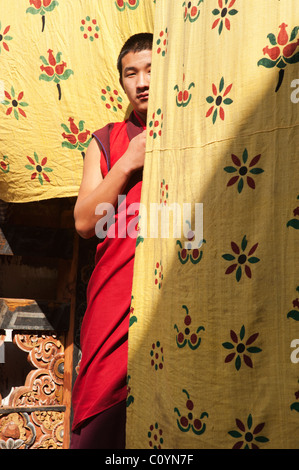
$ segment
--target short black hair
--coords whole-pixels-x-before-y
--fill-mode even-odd
[[[139,52],[145,50],[152,50],[153,38],[153,33],[139,33],[132,36],[126,41],[121,50],[117,62],[117,67],[119,72],[120,80],[122,79],[122,60],[124,56],[130,52],[135,52],[133,53]]]

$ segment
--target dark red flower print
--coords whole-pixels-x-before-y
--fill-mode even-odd
[[[257,353],[263,350],[257,347],[251,346],[259,336],[259,333],[255,333],[251,335],[246,341],[244,340],[245,336],[245,326],[243,325],[240,331],[239,336],[232,330],[230,331],[230,335],[232,342],[225,342],[221,345],[226,349],[231,352],[225,357],[225,363],[231,362],[235,358],[235,366],[236,370],[240,370],[242,363],[242,357],[244,362],[248,367],[253,368],[253,363],[250,354]]]
[[[233,264],[229,266],[226,270],[225,274],[230,274],[236,270],[236,280],[239,282],[242,276],[242,267],[244,267],[245,273],[248,278],[252,277],[251,267],[246,263],[254,264],[260,261],[260,259],[254,256],[252,256],[255,252],[258,246],[258,243],[254,244],[246,255],[247,242],[246,235],[242,239],[241,245],[241,249],[233,240],[231,243],[231,247],[234,254],[227,253],[221,256],[227,261],[233,261]]]
[[[156,422],[154,425],[150,425],[148,434],[149,442],[149,447],[155,449],[161,449],[164,441],[163,438],[163,430],[160,428],[158,423]]]
[[[252,416],[253,415],[249,414],[246,425],[239,419],[236,420],[237,429],[228,432],[229,435],[235,439],[239,440],[234,444],[233,449],[259,449],[258,444],[270,442],[268,438],[260,435],[261,431],[265,428],[265,423],[261,423],[253,427],[253,421]]]
[[[184,324],[180,330],[175,323],[174,328],[177,332],[176,337],[176,343],[179,348],[182,348],[188,345],[190,349],[194,350],[198,348],[201,342],[201,338],[198,333],[206,329],[202,326],[197,327],[192,327],[192,320],[188,310],[187,306],[183,305],[182,307],[185,311]]]
[[[203,412],[199,415],[196,411],[196,407],[194,402],[192,401],[190,396],[187,390],[183,389],[182,392],[186,395],[187,401],[186,401],[184,410],[182,415],[177,407],[174,408],[174,412],[178,415],[177,424],[180,431],[185,432],[192,430],[193,434],[200,435],[204,433],[206,429],[206,424],[203,419],[210,417],[207,412]]]
[[[246,148],[245,148],[242,155],[242,161],[234,154],[231,155],[231,159],[235,166],[228,166],[224,168],[224,171],[231,174],[236,174],[230,178],[227,184],[228,187],[233,185],[238,182],[237,189],[240,194],[244,188],[244,180],[251,189],[255,189],[256,185],[255,181],[253,176],[264,172],[264,170],[255,166],[259,161],[261,157],[261,154],[254,156],[247,166],[248,153]]]
[[[164,361],[163,348],[160,343],[160,341],[156,341],[156,343],[153,343],[152,346],[150,353],[151,361],[151,365],[154,369],[155,371],[162,370],[164,366]]]

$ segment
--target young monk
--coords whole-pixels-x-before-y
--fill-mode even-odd
[[[122,122],[109,124],[93,134],[93,138],[87,150],[84,162],[83,176],[74,212],[76,230],[84,239],[94,236],[101,217],[106,216],[106,211],[95,210],[99,204],[108,203],[115,207],[116,212],[113,225],[109,226],[106,238],[97,247],[95,268],[89,282],[87,290],[87,307],[81,329],[81,346],[82,356],[79,373],[74,386],[72,398],[74,415],[72,430],[71,449],[93,448],[120,449],[125,447],[126,387],[129,318],[136,238],[127,235],[127,227],[130,222],[136,220],[136,215],[127,215],[126,210],[129,205],[140,201],[146,138],[146,121],[148,105],[153,35],[149,33],[140,33],[128,39],[121,50],[117,64],[120,77],[120,82],[133,108],[130,118]],[[119,205],[119,196],[126,196]]]

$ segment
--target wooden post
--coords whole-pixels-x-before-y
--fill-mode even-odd
[[[73,258],[69,278],[70,281],[69,286],[69,290],[71,298],[70,301],[70,316],[69,329],[65,341],[65,354],[64,377],[64,384],[63,403],[66,408],[64,420],[64,433],[63,448],[68,450],[70,442],[70,433],[71,405],[73,374],[73,360],[74,338],[75,311],[76,307],[76,292],[77,270],[78,264],[79,238],[76,232],[74,238]]]

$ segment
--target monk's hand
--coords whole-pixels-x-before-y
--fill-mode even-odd
[[[129,172],[133,172],[143,168],[144,164],[146,144],[146,130],[136,136],[131,140],[127,150],[123,157],[124,157],[125,161],[127,167]]]

